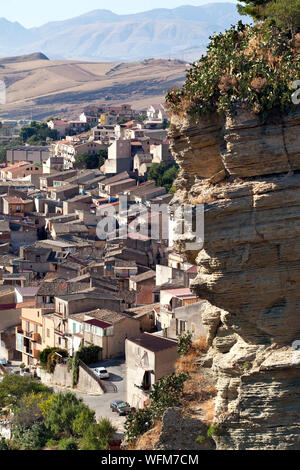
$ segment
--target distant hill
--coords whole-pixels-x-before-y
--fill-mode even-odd
[[[181,58],[185,60],[193,60],[199,57],[205,50],[209,36],[216,32],[222,31],[241,19],[234,3],[214,3],[201,6],[184,6],[173,9],[158,9],[130,15],[118,15],[108,10],[96,10],[68,20],[48,23],[40,27],[27,29],[18,23],[9,22],[5,18],[0,19],[0,56],[8,56],[29,54],[41,50],[52,59],[74,59],[100,61],[134,61],[146,58]]]
[[[59,61],[48,60],[44,54],[36,53],[29,56],[0,59],[0,79],[5,82],[7,90],[7,103],[0,106],[0,119],[40,119],[53,116],[77,118],[84,107],[99,103],[113,104],[130,103],[137,109],[144,109],[147,105],[162,102],[167,91],[170,87],[183,84],[186,70],[186,63],[178,60],[174,61],[160,59],[129,63],[115,62],[107,62]]]
[[[47,56],[40,52],[38,53],[34,53],[26,55],[21,56],[17,56],[4,58],[0,58],[0,64],[16,63],[21,62],[28,62],[42,60],[49,60]]]

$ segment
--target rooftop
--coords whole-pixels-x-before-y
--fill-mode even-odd
[[[84,323],[101,328],[101,329],[105,329],[111,327],[112,325],[113,324],[109,323],[96,319],[92,319],[90,320],[86,320]]]
[[[133,277],[131,277],[131,280],[134,282],[141,282],[146,280],[151,279],[156,277],[156,272],[152,270],[150,270],[140,274],[139,274]]]
[[[168,349],[172,348],[177,347],[177,341],[156,336],[149,333],[144,333],[139,336],[135,338],[128,339],[128,342],[129,341],[149,351],[154,352],[159,352]]]
[[[39,289],[38,287],[26,287],[22,288],[20,287],[16,287],[16,291],[20,293],[23,297],[32,297],[36,296],[37,293]]]
[[[85,322],[91,319],[95,319],[106,323],[110,326],[126,319],[130,318],[130,316],[113,311],[104,309],[97,309],[90,311],[79,313],[69,315],[70,318],[74,320]]]

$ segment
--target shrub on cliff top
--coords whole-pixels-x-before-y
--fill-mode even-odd
[[[169,90],[166,100],[172,113],[177,114],[186,113],[197,120],[203,116],[217,112],[221,114],[230,115],[239,107],[251,110],[260,115],[263,120],[275,109],[282,113],[288,113],[294,105],[290,99],[294,91],[292,85],[294,81],[300,78],[300,58],[297,52],[296,41],[292,36],[289,30],[283,31],[273,22],[267,21],[251,27],[240,22],[223,33],[214,35],[211,39],[206,56],[202,56],[200,60],[192,64],[187,73],[186,82],[182,88]]]
[[[238,0],[239,3],[237,7],[240,14],[245,15],[250,15],[255,20],[260,20],[269,18],[274,19],[279,26],[289,29],[293,35],[300,26],[300,0]]]

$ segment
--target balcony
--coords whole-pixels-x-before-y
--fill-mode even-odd
[[[25,338],[33,342],[41,343],[41,337],[39,333],[31,332],[24,331],[19,325],[15,330],[16,334],[22,335]]]
[[[32,336],[32,341],[38,343],[42,342],[41,341],[41,337],[39,333],[33,333]]]

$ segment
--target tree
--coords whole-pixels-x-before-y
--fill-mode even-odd
[[[171,190],[172,186],[178,175],[178,167],[174,165],[175,166],[172,166],[165,171],[160,180],[160,185],[164,187],[168,193]]]
[[[48,431],[45,426],[43,422],[36,422],[31,427],[27,428],[18,426],[13,429],[13,441],[16,446],[21,450],[38,450],[45,446],[46,443],[50,436]]]
[[[5,451],[10,450],[8,440],[7,442],[4,438],[0,438],[0,451]]]
[[[58,446],[58,450],[63,451],[74,451],[78,450],[77,444],[75,440],[72,438],[65,438],[60,441]]]
[[[47,392],[50,393],[51,391],[49,388],[38,381],[29,377],[25,377],[17,375],[6,375],[0,383],[0,407],[3,408],[6,406],[16,406],[20,399],[24,396],[33,393]]]
[[[51,391],[47,391],[38,393],[32,392],[26,395],[22,396],[18,403],[14,412],[14,420],[13,418],[14,425],[19,426],[23,428],[27,428],[33,425],[34,423],[43,419],[43,413],[44,403],[46,403],[51,399],[53,395]]]
[[[300,0],[278,0],[270,3],[266,5],[265,12],[266,16],[274,19],[278,26],[284,29],[287,27],[291,32],[294,37],[297,31],[300,27]]]
[[[104,163],[108,155],[108,153],[106,149],[102,149],[104,150],[100,150],[97,154],[89,154],[91,155],[85,153],[78,156],[76,159],[75,163],[77,167],[83,167],[87,169],[96,169],[101,167]]]
[[[170,375],[161,379],[155,384],[153,386],[149,394],[151,412],[153,420],[160,419],[167,408],[176,406],[181,407],[181,398],[183,391],[184,383],[188,380],[190,376],[184,373],[176,374],[174,373]]]
[[[192,348],[192,334],[191,332],[187,332],[178,336],[178,348],[177,346],[178,354],[181,356],[183,356],[187,354]]]
[[[56,436],[60,436],[62,434],[68,437],[76,435],[77,431],[83,429],[84,424],[87,426],[94,422],[94,413],[83,403],[82,399],[79,399],[73,394],[69,392],[64,394],[61,393],[55,394],[54,398],[51,403],[45,420],[46,427]],[[74,425],[76,430],[74,432]]]
[[[72,431],[74,435],[81,436],[79,437],[84,436],[88,428],[95,420],[95,412],[86,407],[81,409],[79,413],[75,418],[73,421],[72,426]]]
[[[149,181],[153,180],[156,184],[156,186],[160,186],[164,187],[168,193],[171,189],[176,178],[178,174],[178,165],[174,163],[168,163],[162,162],[160,163],[153,163],[149,170],[147,179]]]
[[[293,36],[300,27],[300,0],[239,0],[238,11],[243,15],[249,15],[256,21],[263,20],[269,18],[275,20],[278,26],[284,29],[289,29],[292,33]]]
[[[114,427],[109,419],[104,418],[99,421],[99,424],[94,423],[88,426],[85,430],[83,439],[80,442],[80,450],[108,450],[108,444],[113,438],[116,432],[116,428]]]
[[[152,428],[154,424],[152,416],[151,408],[143,408],[145,409],[140,409],[133,413],[127,414],[125,425],[125,433],[126,439],[130,442],[135,441],[137,437],[145,433]]]
[[[48,139],[53,140],[58,140],[59,134],[58,136],[58,131],[50,129],[46,123],[41,123],[39,125],[36,121],[32,121],[30,126],[26,126],[21,129],[19,137],[19,141],[23,143],[27,143],[33,145],[45,145]]]
[[[241,15],[247,15],[251,16],[254,20],[260,20],[265,19],[265,6],[273,0],[238,0],[239,4],[237,6],[238,10]],[[241,4],[245,4],[246,5],[241,5]]]

